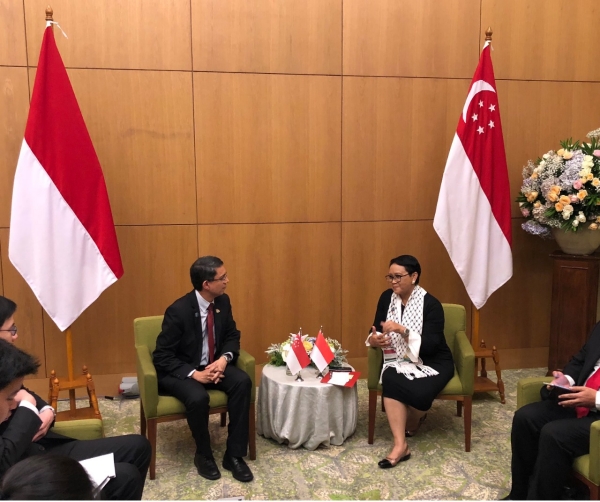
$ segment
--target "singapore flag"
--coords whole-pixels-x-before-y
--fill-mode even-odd
[[[486,42],[465,103],[450,150],[443,177],[433,224],[437,233],[444,244],[473,304],[478,310],[485,304],[491,294],[508,281],[512,275],[512,243],[509,181],[496,88],[490,53],[491,46]]]

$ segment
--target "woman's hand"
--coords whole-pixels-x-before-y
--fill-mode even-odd
[[[403,326],[399,324],[389,320],[387,321],[381,322],[382,330],[383,333],[385,334],[393,332],[397,333],[403,336],[406,330],[407,329]]]
[[[375,347],[379,347],[383,348],[387,347],[391,345],[391,338],[386,334],[378,334],[374,326],[372,326],[372,331],[370,339],[369,337],[369,342],[370,346]]]

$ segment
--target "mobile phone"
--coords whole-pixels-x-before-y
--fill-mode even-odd
[[[354,370],[350,367],[333,367],[335,368],[330,367],[329,370],[331,372],[350,372]]]
[[[553,394],[557,396],[563,394],[577,392],[573,388],[560,385],[549,382],[545,384],[551,387],[552,387],[551,392]]]

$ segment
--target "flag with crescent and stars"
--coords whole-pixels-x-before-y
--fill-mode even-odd
[[[496,87],[490,52],[491,44],[486,41],[458,123],[444,171],[434,221],[434,228],[445,246],[473,304],[480,310],[492,294],[512,277],[512,243],[509,181]]]

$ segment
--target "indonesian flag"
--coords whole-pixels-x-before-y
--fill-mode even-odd
[[[12,200],[9,248],[9,259],[29,285],[45,310],[61,330],[68,328],[89,305],[108,287],[122,276],[123,270],[104,177],[63,63],[56,45],[52,29],[47,25],[43,40],[27,124],[15,175]]]
[[[455,267],[463,282],[473,304],[478,310],[485,304],[491,294],[509,280],[512,275],[512,244],[509,183],[496,88],[491,59],[489,42],[486,42],[465,103],[450,150],[443,177],[434,220],[434,228],[445,246]]]
[[[310,356],[311,360],[313,361],[321,373],[327,366],[335,357],[325,338],[320,330],[317,336],[312,350]]]
[[[291,373],[296,375],[302,369],[310,364],[310,360],[304,347],[301,336],[299,333],[293,336],[291,346],[286,359],[286,363]]]

